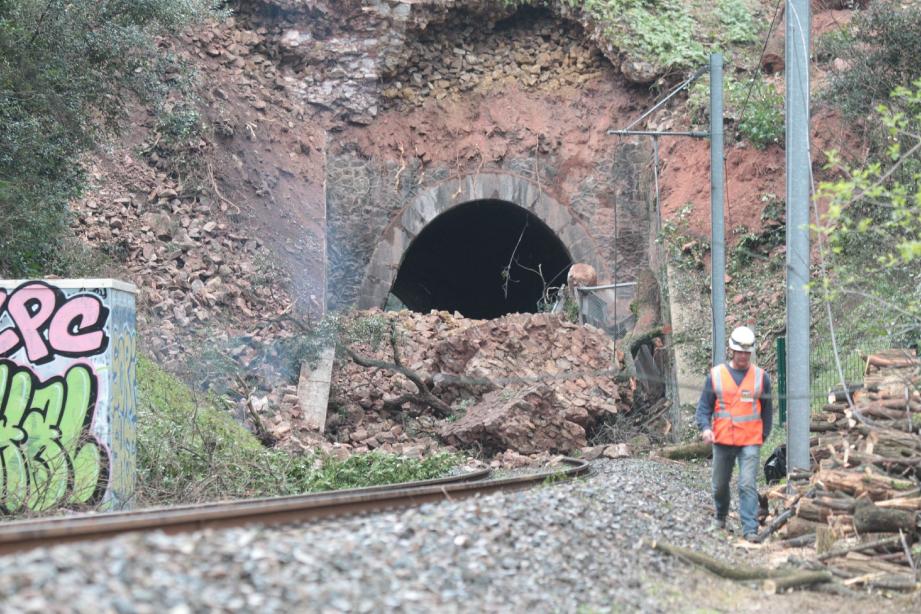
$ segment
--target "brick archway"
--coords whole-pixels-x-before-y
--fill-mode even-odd
[[[527,210],[543,222],[558,237],[569,253],[573,262],[583,262],[594,266],[601,278],[607,278],[607,267],[600,257],[594,240],[568,210],[545,192],[535,183],[521,176],[501,173],[471,175],[447,181],[431,187],[420,194],[394,218],[375,247],[371,260],[366,268],[359,295],[358,306],[363,309],[383,306],[390,291],[407,250],[422,230],[439,215],[462,204],[474,201],[492,200],[508,202]]]

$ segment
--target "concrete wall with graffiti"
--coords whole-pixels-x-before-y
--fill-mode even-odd
[[[61,506],[123,509],[130,506],[134,495],[136,464],[136,335],[135,286],[114,280],[51,280],[43,281],[0,281],[0,512],[42,511]]]

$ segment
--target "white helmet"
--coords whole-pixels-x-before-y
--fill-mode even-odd
[[[755,341],[755,334],[751,329],[745,326],[741,326],[734,329],[731,334],[729,341],[729,348],[735,351],[748,352],[753,352]]]

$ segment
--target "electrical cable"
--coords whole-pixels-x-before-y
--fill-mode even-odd
[[[771,24],[765,37],[764,41],[758,61],[752,72],[759,70],[764,58],[769,41],[775,27],[783,0],[777,0]],[[740,114],[739,125],[744,121],[745,115],[756,80],[754,77],[752,77]]]
[[[677,86],[668,94],[653,106],[628,125],[622,132],[629,131],[639,123],[660,108],[673,97],[703,75],[709,68],[705,66],[700,68],[686,80]]]
[[[752,73],[759,70],[764,58],[765,53],[777,22],[783,0],[777,0],[771,24],[765,36],[761,51],[757,62],[751,70]],[[731,215],[731,202],[728,177],[728,173],[724,173],[725,213],[727,221],[727,228],[732,228]],[[753,75],[746,96],[741,109],[738,125],[741,125],[744,120],[749,104],[750,99],[756,80]],[[723,163],[728,169],[729,154],[724,154]],[[757,254],[749,250],[749,257],[762,258],[761,254]]]

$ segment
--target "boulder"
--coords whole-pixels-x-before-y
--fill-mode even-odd
[[[652,64],[648,62],[640,60],[626,60],[621,65],[621,72],[627,80],[633,83],[644,85],[654,82],[659,75],[659,70]]]
[[[463,446],[479,445],[488,452],[511,450],[520,454],[534,454],[547,451],[565,453],[587,446],[585,429],[577,423],[567,420],[561,410],[562,406],[554,390],[546,385],[540,384],[516,389],[503,389],[486,394],[481,401],[468,409],[458,421],[445,423],[438,432],[448,444]]]
[[[567,286],[571,288],[594,286],[598,283],[597,271],[590,265],[582,263],[577,263],[572,265],[567,276]]]

